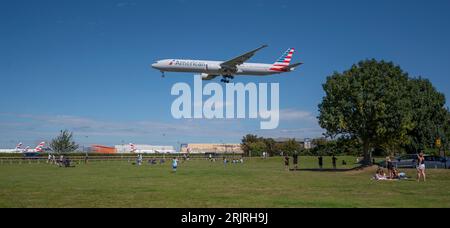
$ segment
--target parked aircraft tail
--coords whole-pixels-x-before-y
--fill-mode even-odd
[[[136,153],[137,150],[134,144],[132,143],[128,144],[130,145],[130,149],[131,153]]]
[[[18,144],[17,145],[15,149],[18,150],[22,149],[23,144],[21,142]]]
[[[35,151],[38,152],[42,152],[44,145],[45,147],[45,142],[41,142],[37,147],[36,145]]]

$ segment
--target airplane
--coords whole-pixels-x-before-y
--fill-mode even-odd
[[[0,153],[21,153],[22,151],[22,145],[24,144],[20,143],[19,144],[18,143],[14,149],[0,149]]]
[[[39,154],[43,152],[43,149],[45,145],[45,142],[41,142],[34,148],[36,149],[30,149],[30,147],[29,146],[25,148],[22,152],[25,157],[34,157],[39,156]]]
[[[21,153],[25,155],[29,154],[33,154],[35,155],[39,153],[43,152],[44,146],[45,146],[45,142],[41,142],[34,148],[36,149],[30,149],[30,148],[28,145],[26,148],[22,148],[23,144],[22,143],[16,144],[18,145],[14,149],[0,150],[0,152],[5,153]]]
[[[290,64],[295,50],[294,48],[290,48],[273,64],[251,63],[245,63],[251,58],[260,50],[269,46],[264,44],[263,46],[227,61],[192,60],[178,59],[166,59],[157,61],[151,65],[152,68],[160,70],[164,78],[165,76],[165,72],[175,72],[196,73],[200,73],[202,80],[212,80],[219,76],[224,77],[220,82],[230,83],[230,79],[234,79],[234,77],[239,75],[260,76],[265,76],[284,73],[294,71],[296,68],[304,63],[300,63]]]

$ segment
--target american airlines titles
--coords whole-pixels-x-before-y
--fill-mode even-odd
[[[206,67],[206,63],[203,62],[191,61],[173,60],[171,65],[179,66],[192,67]]]

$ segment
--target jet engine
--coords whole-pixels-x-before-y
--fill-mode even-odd
[[[211,80],[217,77],[217,75],[211,75],[204,73],[203,73],[199,76],[201,76],[202,80]]]

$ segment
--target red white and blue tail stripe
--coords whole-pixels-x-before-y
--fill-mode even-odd
[[[45,142],[41,142],[35,149],[35,151],[40,153],[41,152],[43,151],[43,147],[45,146]]]
[[[294,48],[290,48],[275,62],[270,70],[275,71],[281,72],[285,72],[289,71],[289,67],[295,50]]]

